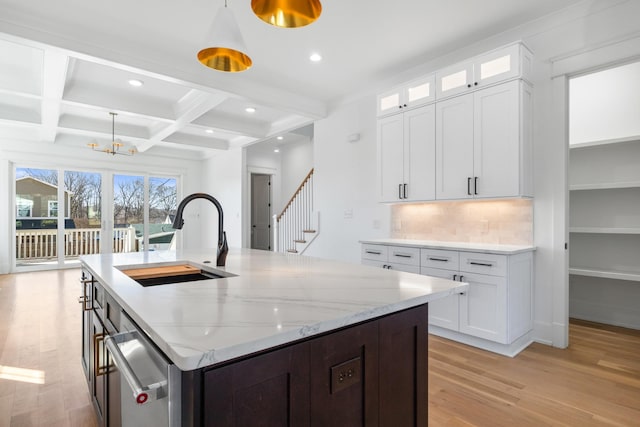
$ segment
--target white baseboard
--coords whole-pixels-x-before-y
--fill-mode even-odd
[[[453,340],[468,345],[499,354],[510,357],[514,357],[527,347],[533,342],[533,331],[530,331],[510,344],[503,344],[475,337],[465,334],[443,328],[437,326],[429,325],[429,333],[445,338]]]

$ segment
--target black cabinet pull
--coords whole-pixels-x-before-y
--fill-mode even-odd
[[[402,109],[403,108],[402,105],[397,106],[400,108],[398,109]]]
[[[381,255],[381,252],[377,251],[367,250],[365,252],[368,254]]]
[[[474,194],[477,195],[478,195],[477,189],[478,185],[478,177],[474,177]]]
[[[478,84],[478,82],[474,82],[474,86],[477,86]]]
[[[453,279],[451,280],[456,281],[457,277],[457,274],[454,274],[453,277]]]
[[[470,88],[471,88],[471,84],[467,84],[467,87]]]
[[[448,259],[440,258],[429,257],[428,259],[432,261],[446,262],[450,261]]]
[[[459,279],[460,282],[462,282],[464,277],[462,274]]]
[[[491,267],[494,265],[491,263],[484,263],[480,262],[470,261],[469,264],[473,265],[489,267]]]
[[[405,184],[407,183],[403,184],[403,198],[406,199],[408,198],[407,193],[407,184]]]
[[[399,184],[398,187],[398,198],[400,199],[404,198],[402,196],[402,184]]]
[[[394,254],[394,256],[404,258],[412,258],[412,255],[406,254]]]
[[[467,191],[468,195],[472,195],[470,189],[470,185],[471,177],[468,177],[467,187]]]

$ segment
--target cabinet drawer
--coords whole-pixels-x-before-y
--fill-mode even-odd
[[[417,274],[420,274],[420,269],[419,265],[413,265],[394,263],[390,263],[388,264],[387,265],[387,269],[392,270],[405,272]]]
[[[362,259],[360,264],[365,265],[380,268],[385,268],[389,264],[385,261],[380,261],[374,260]]]
[[[363,244],[362,247],[361,258],[363,259],[379,261],[387,261],[388,247],[383,245],[367,244]]]
[[[457,271],[425,267],[421,267],[420,274],[422,275],[441,278],[450,280],[457,280],[460,276]],[[454,278],[455,275],[455,279]]]
[[[93,280],[93,305],[94,309],[102,311],[105,303],[105,295],[104,290],[102,286],[99,282]]]
[[[104,312],[105,318],[105,325],[107,328],[109,333],[119,332],[121,323],[121,310],[119,306],[115,301],[109,294],[105,293],[105,299],[106,303]]]
[[[497,276],[506,276],[507,264],[507,257],[504,255],[486,254],[466,252],[459,252],[460,260],[459,270],[462,272],[466,272],[483,274]]]
[[[420,264],[420,249],[418,248],[405,247],[389,246],[388,249],[388,261],[391,263],[419,266]]]
[[[423,249],[421,251],[421,266],[425,267],[457,271],[459,268],[459,253],[455,251],[432,249]]]

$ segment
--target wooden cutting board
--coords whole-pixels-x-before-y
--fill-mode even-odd
[[[123,270],[123,273],[134,279],[143,279],[160,277],[192,274],[196,273],[200,273],[201,269],[187,264],[180,264],[182,265],[177,265],[154,267],[149,267],[133,269]]]

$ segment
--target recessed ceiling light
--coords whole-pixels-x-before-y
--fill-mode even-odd
[[[277,148],[275,149],[274,150],[275,153],[279,153],[281,151]]]
[[[253,107],[249,107],[245,108],[245,110],[247,113],[252,113],[256,112],[256,109]]]
[[[207,129],[205,132],[209,134],[211,134],[215,132],[211,129]]]
[[[141,80],[135,79],[131,79],[127,82],[132,86],[136,87],[140,87],[144,84]]]
[[[282,140],[285,138],[283,136],[279,136],[278,135],[277,140]]]
[[[314,53],[310,55],[309,59],[313,62],[318,62],[322,60],[322,56],[318,53]]]

